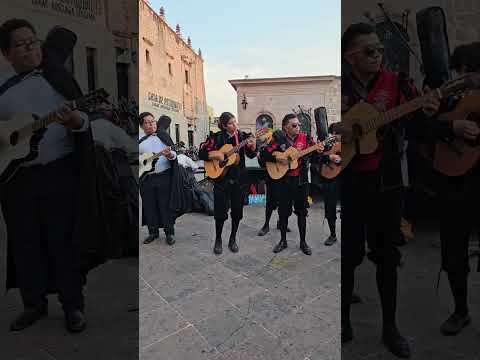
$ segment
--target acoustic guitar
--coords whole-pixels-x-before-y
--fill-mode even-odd
[[[329,162],[325,164],[322,164],[321,171],[321,176],[327,179],[332,179],[336,177],[341,172],[342,168],[341,166],[342,162],[337,162]],[[331,148],[323,153],[325,155],[333,155],[331,154],[341,155],[341,141],[336,141],[331,147]]]
[[[433,161],[433,168],[443,174],[449,176],[462,176],[479,163],[480,155],[480,137],[473,141],[469,141],[461,138],[455,138],[452,142],[442,141],[438,141],[435,146]],[[470,120],[476,123],[480,128],[480,90],[473,90],[467,94],[461,99],[453,111],[443,114],[438,117],[438,121],[445,121],[454,122],[463,119]]]
[[[468,90],[480,87],[480,74],[476,73],[467,73],[465,75],[447,83],[430,93],[423,95],[385,112],[379,112],[374,106],[364,102],[356,103],[346,114],[342,115],[341,125],[340,126],[342,133],[342,170],[349,164],[356,154],[370,154],[376,151],[378,144],[376,132],[380,128],[390,123],[422,108],[426,102],[427,98],[433,96],[439,99],[453,95],[458,95]]]
[[[12,119],[1,119],[7,121],[0,121],[0,185],[6,184],[13,178],[20,166],[26,162],[32,161],[38,157],[38,145],[49,125],[57,121],[56,111],[54,111],[41,118],[35,114],[25,113],[16,114]],[[87,113],[93,111],[100,104],[106,101],[109,95],[104,89],[98,89],[72,102],[74,110],[79,110]]]
[[[157,153],[147,152],[149,153],[144,153],[139,155],[139,182],[143,181],[147,175],[155,170],[155,166],[157,162],[160,157],[165,155],[169,150],[176,151],[186,145],[182,141],[170,147],[167,147],[161,151]]]
[[[334,143],[338,140],[337,136],[330,136],[324,141],[311,146],[301,151],[300,151],[294,147],[289,147],[286,151],[282,152],[273,151],[272,155],[276,157],[277,162],[266,162],[266,168],[269,175],[272,179],[277,180],[281,178],[286,175],[289,170],[293,170],[299,167],[299,159],[317,150],[321,149]],[[286,163],[279,162],[278,159],[283,159]]]
[[[204,161],[204,166],[206,174],[209,178],[214,179],[220,178],[225,175],[228,170],[231,166],[239,163],[240,159],[239,152],[247,143],[249,139],[254,139],[262,136],[266,134],[269,130],[268,128],[262,128],[256,132],[254,136],[251,136],[241,142],[235,146],[228,144],[223,145],[219,150],[211,151],[210,150],[209,155],[212,154],[224,157],[224,160],[220,161],[215,159]]]

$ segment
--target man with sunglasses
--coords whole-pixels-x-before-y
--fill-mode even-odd
[[[342,271],[341,275],[342,344],[353,339],[353,332],[350,320],[350,308],[353,289],[355,268],[361,264],[365,255],[365,241],[370,249],[368,257],[376,266],[376,280],[381,302],[383,319],[383,341],[391,352],[399,357],[406,358],[410,357],[410,348],[408,342],[400,333],[396,324],[397,268],[400,263],[401,255],[395,245],[395,240],[399,233],[401,202],[401,193],[405,171],[402,160],[405,134],[407,130],[401,120],[380,129],[377,133],[379,148],[374,153],[366,155],[357,155],[342,173],[341,203],[342,207]],[[383,47],[373,27],[367,24],[359,23],[348,27],[342,37],[342,114],[361,101],[374,105],[379,111],[386,111],[399,105],[407,100],[406,88],[416,97],[417,93],[411,82],[401,79],[395,74],[383,68]],[[438,110],[439,102],[432,98],[415,117],[431,116]],[[408,121],[415,122],[422,120],[416,118]]]
[[[298,168],[291,170],[282,178],[273,183],[276,188],[275,190],[279,195],[279,214],[281,238],[280,242],[274,247],[273,252],[278,253],[287,248],[287,233],[288,219],[292,213],[292,204],[297,218],[300,240],[300,248],[304,254],[311,255],[312,251],[306,242],[306,220],[308,213],[308,203],[307,199],[308,195],[308,166],[309,160],[313,162],[320,161],[326,162],[329,161],[329,156],[322,156],[319,160],[319,153],[323,150],[321,149],[316,153],[312,153],[309,158],[305,157],[301,158]],[[277,159],[272,152],[283,152],[290,147],[294,147],[300,151],[305,149],[315,144],[311,138],[304,133],[300,132],[300,122],[295,114],[287,114],[282,121],[282,130],[278,130],[275,134],[271,143],[261,151],[260,157],[266,161],[270,162],[285,161],[282,159]]]

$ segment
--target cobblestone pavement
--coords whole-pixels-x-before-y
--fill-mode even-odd
[[[212,252],[214,233],[214,219],[203,214],[188,214],[177,220],[176,233],[177,243],[171,247],[166,244],[163,236],[152,244],[141,245],[140,264],[140,352],[142,360],[315,360],[340,359],[339,319],[340,248],[338,243],[330,248],[323,245],[328,225],[323,228],[323,210],[320,204],[314,204],[308,217],[307,240],[313,250],[313,256],[306,256],[298,249],[298,235],[295,216],[290,218],[289,248],[276,256],[272,252],[273,247],[279,239],[279,230],[273,229],[264,238],[256,235],[264,220],[264,206],[254,205],[245,207],[244,218],[240,225],[238,237],[240,250],[239,254],[232,254],[224,243],[224,254],[216,257]],[[230,228],[227,221],[224,231],[227,240]],[[271,225],[275,227],[277,215],[273,214]],[[142,238],[147,235],[144,229]]]
[[[441,324],[453,311],[453,304],[446,274],[442,272],[438,295],[436,288],[440,265],[440,252],[438,235],[433,224],[426,224],[416,231],[415,239],[401,249],[404,255],[404,264],[399,273],[399,287],[397,320],[401,332],[410,341],[412,348],[412,359],[431,360],[480,360],[480,273],[472,271],[469,278],[469,299],[472,322],[462,333],[453,337],[445,337],[440,334],[439,328]],[[381,343],[381,311],[376,289],[374,267],[367,260],[356,271],[356,291],[361,297],[364,303],[352,305],[352,322],[355,337],[352,342],[342,347],[342,360],[355,360],[366,359],[370,360],[397,359],[389,353]],[[476,270],[477,262],[476,257],[471,263],[472,270]]]

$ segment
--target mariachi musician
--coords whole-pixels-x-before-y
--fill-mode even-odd
[[[308,157],[299,159],[300,163],[296,169],[289,170],[284,177],[274,182],[276,187],[275,192],[282,195],[279,198],[279,210],[281,241],[274,247],[273,252],[277,253],[287,248],[287,241],[286,237],[287,231],[288,219],[292,212],[292,205],[297,216],[300,239],[300,248],[304,254],[311,255],[312,251],[306,242],[306,220],[308,213]],[[300,151],[315,144],[311,138],[304,133],[300,132],[300,124],[296,114],[287,114],[282,121],[282,129],[274,133],[273,141],[261,152],[260,157],[266,161],[271,162],[281,162],[285,160],[275,157],[272,152],[283,152],[289,148],[293,147]],[[314,152],[310,157],[310,161],[314,162],[321,161],[328,161],[328,156],[321,156],[319,159],[319,154]],[[324,149],[319,149],[319,153]]]
[[[245,155],[253,159],[256,155],[256,143],[254,137],[247,141],[247,145],[239,150],[239,160],[238,164],[232,165],[225,175],[215,180],[214,185],[214,214],[216,231],[216,235],[214,247],[214,253],[218,255],[222,254],[222,232],[224,223],[228,217],[228,211],[230,207],[231,212],[232,226],[228,246],[233,253],[237,253],[239,249],[236,240],[236,235],[240,221],[243,217],[243,207],[248,185],[248,179],[245,167]],[[215,158],[216,154],[210,153],[211,151],[218,150],[225,144],[237,145],[248,138],[250,135],[238,129],[237,121],[234,115],[228,112],[225,112],[220,115],[219,122],[220,132],[210,135],[205,142],[201,144],[199,152],[199,158],[204,161],[213,160],[225,160],[222,158]]]

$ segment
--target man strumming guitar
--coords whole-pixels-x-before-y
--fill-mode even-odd
[[[480,200],[480,167],[478,163],[474,168],[462,176],[451,177],[437,173],[435,179],[441,206],[440,215],[440,237],[441,243],[442,269],[447,273],[455,307],[453,312],[450,316],[441,326],[440,330],[443,335],[456,335],[471,321],[468,308],[468,297],[469,249],[470,236],[474,230],[480,231],[480,217],[477,211],[472,210],[478,207]],[[453,123],[435,119],[436,121],[431,124],[432,132],[439,134],[445,140],[452,140],[456,137],[471,141],[479,141],[480,130],[476,122],[466,119],[457,119]],[[476,43],[461,45],[454,50],[451,61],[451,65],[459,77],[467,72],[480,72],[480,43]],[[456,101],[445,107],[444,111],[449,111],[455,107]],[[478,270],[480,271],[480,262]]]
[[[4,76],[0,83],[0,121],[10,121],[17,113],[29,112],[41,117],[54,112],[57,121],[47,127],[38,145],[38,156],[32,161],[24,163],[11,180],[1,188],[1,202],[8,233],[7,258],[7,289],[19,287],[25,310],[10,324],[11,331],[20,331],[32,325],[48,313],[47,293],[57,293],[65,314],[66,327],[69,332],[80,332],[86,328],[83,289],[87,272],[104,261],[103,237],[100,208],[97,196],[96,162],[88,115],[75,110],[71,100],[82,98],[81,90],[73,76],[63,67],[48,61],[43,51],[35,29],[28,21],[21,19],[11,19],[0,25],[0,50],[12,68],[12,72]]]
[[[243,208],[248,186],[248,177],[245,168],[245,156],[252,158],[256,157],[256,142],[254,138],[247,141],[247,145],[239,150],[239,155],[240,159],[239,163],[230,167],[225,175],[219,178],[214,181],[214,213],[216,233],[214,248],[214,253],[218,255],[222,253],[222,234],[224,222],[228,219],[228,212],[229,208],[232,221],[231,231],[228,246],[232,252],[237,253],[239,249],[236,240],[236,235],[240,221],[243,217]],[[205,142],[201,144],[199,152],[199,159],[206,161],[214,159],[213,154],[209,154],[210,151],[219,150],[224,144],[230,144],[234,146],[247,139],[250,135],[238,129],[237,121],[233,114],[225,112],[220,115],[219,122],[220,132],[210,135]],[[220,157],[215,159],[221,161],[225,159]]]
[[[370,251],[368,257],[376,266],[376,279],[381,302],[383,318],[383,340],[390,351],[397,356],[405,358],[410,357],[410,348],[408,342],[400,333],[396,324],[397,270],[401,256],[394,242],[395,238],[399,236],[401,191],[403,187],[404,169],[402,163],[405,129],[400,120],[378,130],[379,148],[373,154],[357,155],[341,174],[342,238],[341,256],[342,260],[341,285],[342,344],[352,340],[353,334],[350,318],[350,308],[354,282],[354,274],[356,267],[360,265],[365,255],[365,241]],[[395,74],[383,68],[383,47],[373,27],[367,24],[360,23],[349,26],[342,36],[342,114],[361,100],[373,105],[380,111],[386,111],[395,107],[407,100],[406,90],[416,96],[417,92],[409,80],[402,80]],[[406,124],[424,123],[425,116],[432,116],[439,109],[439,101],[432,97],[424,104],[423,111],[415,113],[416,118]]]
[[[299,158],[300,164],[296,169],[289,170],[284,177],[271,183],[277,188],[274,191],[278,194],[280,227],[281,237],[280,241],[273,250],[275,254],[287,248],[287,233],[288,219],[292,213],[292,205],[297,216],[298,227],[300,236],[300,248],[304,254],[311,255],[312,251],[306,242],[306,220],[308,213],[308,193],[309,189],[308,184],[308,160],[314,162],[319,161],[318,154],[323,149],[319,149],[317,154],[313,153],[308,157]],[[304,133],[300,132],[300,122],[295,114],[287,114],[282,121],[282,130],[278,130],[273,137],[273,141],[261,152],[260,157],[266,161],[271,162],[283,162],[285,159],[277,159],[272,152],[283,152],[289,148],[294,146],[299,151],[304,150],[309,147],[315,145],[314,141]],[[322,161],[329,161],[329,156],[322,156]]]

